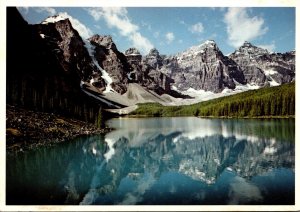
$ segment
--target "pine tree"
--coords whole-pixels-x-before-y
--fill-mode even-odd
[[[104,125],[103,110],[101,106],[100,105],[98,112],[98,113],[96,117],[96,125],[97,127],[102,129],[102,127],[103,129],[105,125]]]

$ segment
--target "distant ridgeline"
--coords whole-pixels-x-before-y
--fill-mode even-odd
[[[191,105],[166,107],[156,103],[150,104],[140,104],[137,110],[133,111],[130,115],[162,116],[204,116],[227,117],[266,117],[295,116],[295,82],[274,87],[248,91],[234,95],[215,99]]]
[[[27,23],[22,17],[16,8],[7,7],[7,72],[6,95],[6,100],[7,104],[15,105],[25,108],[34,110],[54,113],[81,120],[91,122],[100,123],[102,114],[100,105],[92,98],[84,94],[81,90],[80,85],[81,79],[85,77],[83,73],[78,71],[78,67],[87,72],[92,72],[94,67],[80,67],[80,64],[75,63],[71,60],[77,60],[70,56],[70,60],[66,62],[53,53],[54,46],[49,46],[49,43],[45,43],[35,27]],[[77,59],[79,62],[86,60],[83,54],[88,54],[87,50],[83,46],[83,42],[79,36],[76,38],[76,31],[74,33],[71,45],[72,48],[77,48],[79,53],[82,49],[81,60]],[[56,35],[58,40],[60,39],[59,35]],[[52,45],[57,45],[56,43],[52,42]]]

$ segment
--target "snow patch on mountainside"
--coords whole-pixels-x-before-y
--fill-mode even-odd
[[[183,94],[188,95],[189,95],[196,98],[197,99],[205,100],[209,99],[216,94],[210,91],[200,90],[196,90],[192,88],[190,88],[188,89],[187,90],[182,92]]]
[[[111,86],[111,84],[113,81],[112,79],[106,71],[100,67],[94,56],[95,47],[92,45],[87,41],[85,41],[85,45],[88,51],[90,56],[92,59],[94,63],[101,72],[102,74],[102,76],[101,76],[105,81],[107,85],[105,91],[102,93],[107,93],[113,91],[114,91]],[[94,82],[94,79],[91,79],[90,83]]]
[[[106,104],[111,107],[116,108],[121,108],[121,107],[113,103],[105,98],[101,97],[98,95],[96,95],[90,92],[84,88],[85,83],[82,80],[80,83],[80,86],[83,92],[87,94],[87,95],[92,97]]]
[[[273,69],[268,69],[264,70],[265,75],[269,76],[270,75],[277,74],[278,72]]]
[[[211,40],[208,40],[203,43],[197,46],[190,47],[190,48],[183,52],[178,54],[177,56],[177,60],[180,61],[184,59],[185,58],[193,57],[193,58],[200,54],[201,54],[205,53],[205,49],[210,48],[214,48],[216,44],[215,42]]]
[[[269,76],[271,80],[270,82],[269,80],[270,86],[279,86],[280,84],[274,80],[271,76]]]
[[[269,84],[270,82],[270,86],[276,86],[281,85],[271,76],[277,74],[278,74],[278,72],[272,68],[270,69],[265,69],[264,71],[265,75],[269,77],[270,79]]]
[[[128,73],[127,72],[127,77],[129,80],[133,80],[131,76],[131,74],[135,72],[136,71],[132,71]]]
[[[234,80],[235,84],[236,84],[236,88],[234,89],[225,88],[221,93],[215,93],[210,91],[200,90],[196,90],[192,88],[190,88],[184,91],[181,91],[182,94],[191,96],[194,99],[179,99],[181,100],[176,102],[180,105],[187,105],[209,100],[226,96],[228,96],[239,93],[251,90],[259,89],[261,87],[260,86],[253,84],[249,84],[243,85],[239,83]],[[172,90],[178,91],[177,87],[173,85]],[[274,85],[275,87],[275,82],[270,86]]]
[[[56,22],[63,20],[68,19],[68,16],[66,14],[62,13],[61,14],[49,17],[42,22],[41,24],[55,23]]]

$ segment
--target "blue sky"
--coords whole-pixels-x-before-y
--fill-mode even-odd
[[[260,46],[271,51],[280,52],[290,51],[295,49],[295,8],[281,7],[253,7],[249,8],[235,7],[171,7],[164,8],[160,7],[131,7],[127,8],[113,7],[94,7],[90,8],[74,7],[18,7],[25,20],[32,24],[40,23],[49,16],[57,14],[61,14],[71,19],[73,27],[77,29],[83,38],[87,38],[94,34],[107,35],[111,35],[119,50],[123,52],[130,47],[136,47],[143,54],[147,54],[151,48],[156,47],[161,54],[175,54],[210,39],[214,40],[225,55],[232,52],[240,46],[246,40],[257,46]]]

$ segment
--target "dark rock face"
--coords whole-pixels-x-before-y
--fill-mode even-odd
[[[92,61],[92,60],[88,52],[82,39],[76,30],[72,27],[71,22],[67,19],[52,23],[44,22],[41,24],[35,26],[37,30],[41,37],[52,50],[55,55],[58,59],[65,72],[75,71],[80,77],[83,81],[90,81],[92,77],[97,79],[98,84],[98,88],[105,87],[105,83],[101,76],[101,72]]]
[[[160,56],[158,51],[155,49],[150,50],[149,54],[143,58],[137,49],[133,48],[127,49],[125,53],[127,60],[131,66],[131,70],[128,75],[128,77],[131,81],[136,82],[140,84],[148,89],[152,90],[159,94],[163,94],[166,93],[170,94],[171,88],[170,84],[175,82],[169,77],[158,70],[158,66],[162,64],[162,60]]]
[[[261,86],[266,86],[270,85],[281,84],[293,81],[295,76],[295,52],[288,52],[283,54],[279,53],[271,53],[264,49],[255,46],[248,42],[245,42],[241,47],[228,57],[233,60],[240,66],[243,71],[247,83],[249,83]]]
[[[215,92],[220,92],[225,88],[234,89],[237,83],[244,85],[248,83],[252,85],[263,86],[277,85],[290,82],[295,79],[295,51],[289,52],[283,54],[279,53],[270,53],[266,50],[252,45],[251,43],[247,42],[228,57],[223,55],[214,41],[207,41],[199,46],[195,46],[179,54],[161,58],[157,57],[156,51],[151,52],[150,57],[144,61],[160,70],[174,80],[174,85],[179,91],[183,91],[192,88],[196,90],[203,90]]]
[[[159,53],[157,49],[154,48],[150,50],[149,54],[145,56],[144,60],[144,64],[145,63],[151,66],[152,68],[157,69],[161,67],[162,65],[163,60]]]
[[[124,52],[127,60],[131,67],[130,68],[130,72],[128,73],[128,77],[130,81],[137,82],[142,82],[144,79],[143,69],[142,62],[142,56],[139,51],[135,48],[130,48]]]
[[[226,87],[233,89],[235,88],[235,84],[234,80],[241,84],[245,84],[244,76],[242,71],[239,67],[234,61],[223,55],[219,49],[214,41],[206,41],[205,43],[199,46],[196,46],[174,56],[166,57],[162,63],[164,64],[160,69],[162,72],[168,74],[175,81],[174,85],[180,90],[186,90],[190,88],[197,90],[203,89],[207,91],[220,92]]]
[[[83,47],[82,41],[73,30],[67,20],[47,27],[53,28],[53,35],[48,32],[46,26],[35,26],[29,25],[22,17],[16,8],[7,7],[7,57],[6,100],[7,104],[14,105],[32,110],[39,111],[49,112],[94,123],[99,111],[99,104],[93,99],[84,94],[80,87],[80,82],[84,79],[88,79],[88,75],[96,70]],[[53,36],[53,40],[46,39],[46,34]],[[80,57],[83,61],[75,61],[75,57]],[[62,38],[70,38],[68,41]],[[69,31],[64,30],[69,29]]]
[[[129,48],[129,49],[125,51],[125,55],[129,63],[130,62],[132,63],[136,62],[140,63],[141,59],[142,61],[142,56],[139,51],[135,48]]]
[[[109,75],[112,79],[112,83],[111,85],[113,89],[117,92],[122,94],[126,92],[127,88],[128,82],[127,74],[129,69],[129,65],[123,53],[119,52],[115,44],[110,36],[105,36],[95,35],[88,39],[91,44],[95,47],[94,55],[100,67],[104,69]]]

